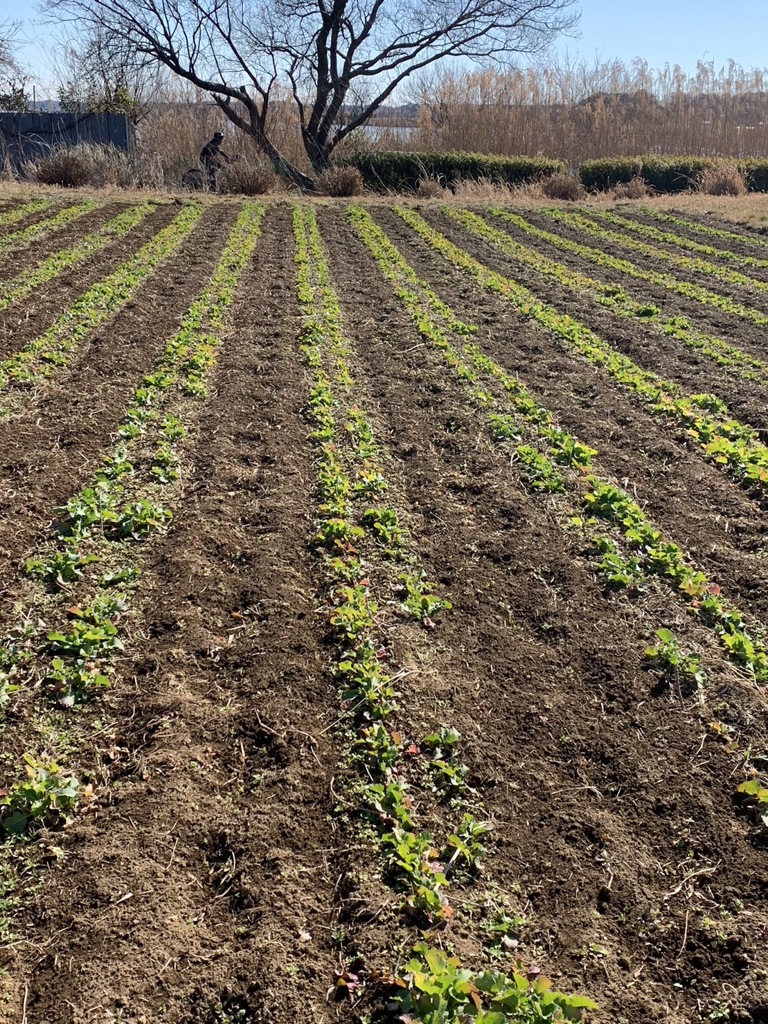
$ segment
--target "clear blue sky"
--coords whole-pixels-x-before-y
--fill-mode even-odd
[[[720,0],[641,0],[637,3],[628,3],[621,0],[581,0],[580,39],[564,42],[559,47],[588,58],[618,58],[626,62],[641,56],[653,68],[679,64],[684,71],[694,71],[698,60],[714,61],[718,68],[732,59],[746,68],[768,66],[768,3],[764,0],[743,0],[739,3],[724,3]]]
[[[723,4],[722,0],[644,0],[634,4],[613,0],[581,0],[580,38],[563,40],[556,49],[588,60],[617,58],[627,63],[637,57],[645,58],[652,67],[679,64],[684,71],[693,71],[698,60],[713,61],[718,68],[732,59],[745,67],[768,67],[768,0],[743,0],[738,4]],[[26,42],[18,51],[42,84],[50,80],[51,29],[37,24],[41,17],[34,11],[34,0],[0,0],[0,21],[8,19],[22,21],[22,35]]]

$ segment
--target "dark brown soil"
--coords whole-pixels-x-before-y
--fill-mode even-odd
[[[146,596],[135,626],[142,639],[124,665],[125,682],[111,704],[114,734],[100,741],[114,754],[97,814],[74,827],[66,838],[67,860],[46,879],[45,893],[29,907],[25,922],[33,945],[23,964],[29,986],[27,1020],[32,1024],[77,1024],[91,1019],[92,1008],[133,1021],[218,1021],[213,1008],[247,1009],[249,1021],[279,1024],[326,1019],[325,996],[336,963],[330,936],[336,877],[331,873],[330,778],[339,757],[325,728],[332,705],[307,551],[309,479],[301,406],[304,379],[296,357],[289,228],[285,211],[270,213],[253,270],[242,283],[235,321],[216,375],[216,390],[195,431],[182,505],[167,536],[148,550],[142,589]]]
[[[642,667],[644,640],[655,616],[675,615],[663,596],[637,616],[625,602],[608,600],[542,500],[525,495],[503,459],[482,441],[482,428],[442,367],[420,343],[385,285],[375,276],[360,273],[367,257],[338,214],[322,218],[335,278],[375,404],[400,469],[406,498],[422,525],[416,541],[429,575],[447,585],[455,608],[438,629],[442,655],[434,672],[445,713],[466,735],[490,814],[497,823],[498,844],[487,870],[510,892],[519,884],[530,903],[547,970],[555,970],[559,983],[594,993],[602,1005],[601,1021],[690,1021],[698,1000],[714,996],[726,982],[738,990],[743,1021],[759,1020],[760,931],[743,919],[735,945],[714,948],[702,923],[706,905],[719,915],[746,897],[758,920],[766,911],[768,868],[733,809],[730,759],[704,738],[705,731],[689,706],[683,711]],[[750,717],[763,704],[757,692],[746,695],[725,668],[714,689]],[[692,864],[708,868],[696,893],[672,894]]]
[[[1,951],[8,1005],[29,1024],[85,1024],[96,1020],[178,1024],[329,1024],[361,1020],[348,1004],[325,1002],[336,971],[358,955],[363,972],[389,969],[397,930],[396,900],[373,899],[375,865],[349,847],[344,824],[334,820],[334,779],[345,772],[333,727],[338,701],[330,674],[317,564],[311,552],[315,476],[303,407],[308,385],[297,352],[298,319],[289,210],[277,204],[268,211],[253,266],[242,281],[211,391],[189,436],[172,527],[139,551],[143,566],[119,683],[104,699],[65,722],[83,768],[97,784],[97,808],[51,838],[41,886],[25,888],[17,942]],[[481,878],[526,917],[520,953],[564,989],[589,994],[600,1002],[595,1024],[693,1024],[726,1002],[733,1024],[760,1024],[768,1019],[764,950],[768,903],[768,863],[752,822],[733,801],[743,763],[706,724],[718,718],[757,753],[768,745],[765,695],[721,656],[716,642],[661,585],[633,599],[603,591],[577,533],[563,529],[564,502],[529,492],[436,350],[427,347],[338,207],[317,210],[352,349],[353,377],[385,453],[391,498],[409,531],[419,563],[454,605],[432,632],[392,631],[394,663],[408,669],[399,685],[413,735],[425,721],[455,724],[493,835]],[[760,507],[600,374],[563,352],[555,340],[431,254],[402,223],[380,206],[371,210],[416,268],[466,321],[479,324],[478,344],[521,377],[564,424],[600,449],[602,466],[633,488],[651,513],[751,612],[768,610],[761,553],[767,524]],[[0,440],[2,486],[19,476],[10,500],[19,538],[2,524],[3,547],[17,560],[44,527],[52,505],[94,467],[126,397],[210,269],[234,213],[215,207],[169,268],[192,267],[182,288],[153,276],[132,308],[44,395],[40,425],[30,416],[16,420],[28,433]],[[662,624],[704,655],[710,678],[699,695],[664,684],[642,653]],[[65,723],[63,714],[46,717],[30,705],[7,744],[11,752]],[[84,395],[97,409],[93,428],[67,420],[67,387]],[[445,937],[462,957],[472,946],[466,928],[458,924]],[[660,346],[652,362],[666,374],[684,366]],[[46,457],[57,429],[72,442]],[[117,360],[128,344],[133,355],[122,378]],[[551,302],[574,313],[567,296],[552,290]],[[29,506],[37,526],[28,529],[20,512]]]
[[[9,584],[14,568],[20,568],[46,534],[56,506],[61,506],[91,478],[137,385],[161,353],[165,342],[178,328],[186,311],[212,271],[216,256],[222,250],[235,213],[228,208],[220,212],[210,210],[174,256],[158,268],[114,322],[107,323],[80,349],[73,366],[40,395],[30,395],[24,413],[0,425],[0,570],[6,583],[0,607],[8,611],[13,603],[13,589]]]
[[[39,287],[23,302],[14,304],[0,312],[0,359],[8,358],[46,330],[63,310],[67,308],[94,283],[106,277],[148,241],[179,212],[179,207],[169,204],[160,206],[128,234],[112,242],[83,263]]]
[[[559,262],[582,273],[602,281],[618,283],[635,299],[654,303],[662,309],[666,315],[684,315],[702,330],[728,341],[737,340],[746,350],[763,359],[768,358],[765,328],[754,324],[742,317],[686,297],[664,288],[598,265],[563,250],[551,243],[532,238],[512,225],[493,217],[494,225]],[[746,306],[764,312],[768,311],[768,297],[763,293],[745,290],[719,279],[668,266],[561,224],[552,221],[544,215],[525,210],[525,216],[531,223],[550,232],[628,260],[642,269],[665,272],[682,281],[691,281],[711,291],[730,297]]]

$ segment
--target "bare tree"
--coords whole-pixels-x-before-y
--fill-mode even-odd
[[[315,172],[326,167],[334,150],[351,132],[364,125],[407,77],[448,58],[487,63],[510,62],[517,54],[541,51],[557,33],[574,26],[573,0],[41,0],[42,7],[59,17],[68,15],[80,24],[125,41],[140,58],[162,64],[177,75],[210,93],[231,122],[252,137],[261,151],[279,164],[291,179],[311,189],[313,180],[283,159],[269,132],[269,106],[277,87],[289,82],[308,159]]]
[[[19,31],[19,25],[11,22],[0,23],[0,110],[23,112],[29,108],[29,101],[28,88],[29,80],[24,74],[14,54],[14,43]]]
[[[157,64],[146,66],[136,60],[136,55],[124,38],[107,34],[103,29],[82,34],[62,47],[57,65],[58,97],[63,110],[73,113],[121,113],[127,115],[135,129],[148,115],[161,81],[161,70]]]
[[[13,41],[18,32],[18,24],[8,22],[4,22],[0,24],[0,74],[7,75],[16,75],[20,73],[19,67],[15,59],[13,49]]]

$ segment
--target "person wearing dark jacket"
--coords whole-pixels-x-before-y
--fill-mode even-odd
[[[224,137],[221,132],[216,132],[211,140],[201,149],[200,158],[205,170],[209,191],[215,191],[218,173],[225,164],[230,162],[230,157],[221,149],[221,143]]]

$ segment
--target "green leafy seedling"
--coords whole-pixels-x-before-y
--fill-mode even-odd
[[[26,767],[26,778],[14,784],[0,799],[0,824],[6,836],[18,836],[24,834],[32,824],[54,825],[67,821],[76,807],[81,784],[74,776],[66,777],[57,762],[41,763],[30,755],[25,755]]]
[[[706,673],[703,669],[701,655],[694,652],[687,652],[682,650],[674,634],[669,629],[663,628],[656,633],[659,640],[659,644],[646,648],[645,655],[652,663],[662,668],[666,677],[677,680],[686,679],[693,682],[698,687],[703,686],[707,678]]]

